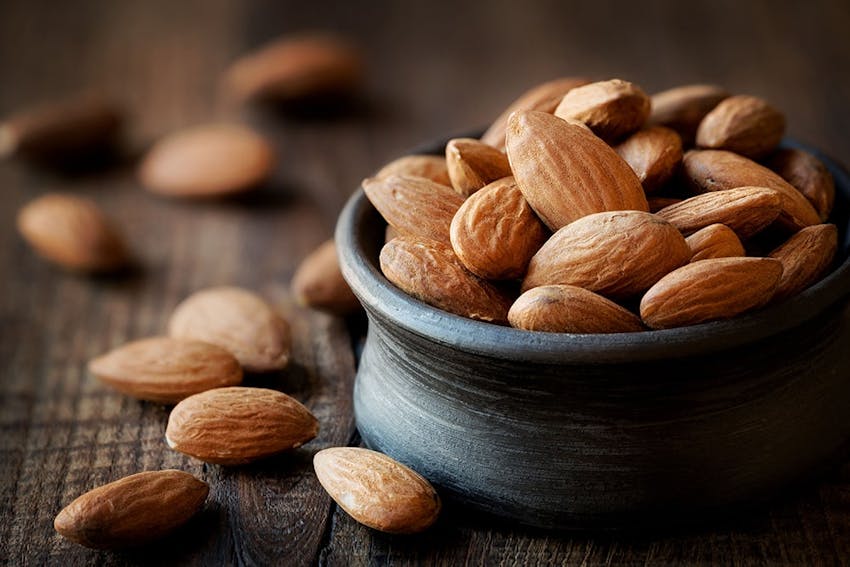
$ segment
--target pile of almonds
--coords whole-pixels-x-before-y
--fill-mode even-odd
[[[389,225],[379,264],[387,279],[411,296],[440,309],[472,319],[534,331],[573,333],[617,333],[673,328],[726,319],[789,299],[818,281],[831,267],[837,248],[837,228],[828,221],[835,194],[834,182],[822,161],[799,149],[777,149],[785,130],[785,116],[760,97],[729,94],[719,87],[700,85],[678,87],[649,97],[635,84],[619,79],[597,82],[566,77],[539,85],[517,98],[480,139],[458,138],[447,143],[444,156],[410,155],[390,163],[362,184],[365,194]]]

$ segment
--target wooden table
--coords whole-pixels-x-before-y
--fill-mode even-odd
[[[613,8],[602,2],[298,2],[152,1],[136,2],[23,0],[0,3],[0,115],[33,101],[94,86],[117,95],[131,109],[130,147],[142,149],[154,138],[179,127],[208,120],[241,119],[265,132],[278,146],[280,161],[272,184],[253,196],[226,202],[186,204],[152,197],[135,182],[131,163],[83,176],[61,177],[14,163],[0,164],[0,445],[0,564],[331,564],[717,564],[835,565],[850,562],[850,462],[801,487],[770,506],[728,523],[655,534],[554,534],[523,530],[448,511],[433,530],[418,537],[390,537],[359,526],[330,502],[312,474],[311,455],[320,448],[357,442],[349,399],[356,367],[346,322],[295,306],[287,286],[300,259],[331,234],[337,213],[360,179],[410,146],[433,137],[486,124],[519,92],[536,82],[563,75],[631,78],[651,92],[685,82],[715,82],[737,92],[765,95],[789,116],[789,134],[850,163],[850,43],[846,38],[850,9],[846,0],[778,4],[766,1],[632,2]],[[294,326],[294,365],[285,374],[249,377],[248,384],[284,389],[306,403],[322,421],[320,437],[294,454],[240,469],[208,466],[168,450],[162,438],[169,409],[125,398],[97,383],[85,370],[88,359],[130,339],[162,333],[170,310],[192,290],[229,283],[258,291],[281,309]],[[277,34],[306,29],[332,29],[348,35],[362,46],[370,65],[362,102],[332,118],[279,116],[252,110],[232,111],[216,102],[215,90],[222,68],[237,55]],[[182,531],[162,543],[129,553],[96,552],[71,544],[53,532],[52,519],[65,503],[92,487],[140,470],[177,467],[206,479],[213,488],[205,510]],[[94,198],[121,223],[144,269],[122,278],[86,278],[61,272],[35,257],[14,231],[14,217],[21,204],[48,191],[68,191]]]

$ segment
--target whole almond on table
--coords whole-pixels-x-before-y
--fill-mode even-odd
[[[446,161],[451,184],[458,193],[465,197],[472,194],[493,181],[511,175],[511,169],[507,156],[499,150],[477,140],[469,138],[457,138],[449,141],[446,147]]]
[[[780,261],[772,258],[745,258],[720,258],[703,260],[688,264],[666,275],[648,290],[640,302],[640,314],[644,322],[653,329],[661,329],[686,326],[706,322],[727,319],[765,305],[772,299],[782,274],[782,265]]]
[[[189,474],[178,470],[164,470],[137,473],[94,489],[80,496],[64,508],[55,518],[54,527],[62,536],[83,546],[100,549],[109,549],[139,546],[164,536],[184,524],[202,508],[209,492],[209,485]]]
[[[641,320],[633,313],[596,293],[572,285],[546,285],[531,289],[522,294],[513,304],[507,316],[512,327],[533,331],[568,333],[612,333],[637,332],[645,330]]]
[[[383,454],[366,449],[351,447],[338,447],[325,449],[316,453],[313,460],[315,473],[320,483],[337,504],[359,523],[380,531],[399,534],[410,534],[424,531],[435,522],[441,509],[441,501],[436,491],[426,479],[411,469]]]
[[[738,95],[724,99],[704,117],[699,126],[696,137],[697,147],[728,150],[753,159],[758,159],[770,153],[780,142],[785,130],[785,119],[783,114],[761,98],[745,95]]]
[[[385,178],[370,178],[363,181],[362,186],[367,197],[387,222],[403,234],[408,234],[449,244],[449,230],[453,217],[464,201],[463,197],[449,187],[424,178],[401,175],[391,175]]]
[[[823,162],[810,153],[799,149],[780,149],[772,154],[765,164],[804,195],[814,207],[823,222],[828,218],[834,204],[835,192],[834,179]]]
[[[94,202],[88,199],[67,194],[51,193],[31,201],[17,213],[17,227],[22,236],[40,256],[67,269],[88,272],[106,272],[122,268],[129,263],[129,253],[123,238],[114,225]]]
[[[525,200],[513,177],[506,177],[488,185],[468,198],[456,213],[451,225],[450,232],[452,248],[465,267],[474,274],[486,279],[517,279],[524,275],[529,261],[549,236],[549,232]]]
[[[267,140],[246,126],[234,124],[213,124],[193,127],[170,134],[157,142],[146,155],[139,169],[139,177],[142,184],[152,192],[165,196],[185,198],[203,198],[218,197],[247,191],[260,185],[270,177],[275,167],[274,150]]]
[[[684,177],[695,191],[700,193],[725,190],[745,186],[770,188],[779,193],[782,201],[782,211],[777,221],[791,231],[797,231],[807,226],[820,223],[820,218],[816,210],[802,194],[777,174],[765,167],[749,159],[729,151],[717,150],[691,150],[684,155],[682,169]]]
[[[385,244],[380,253],[380,268],[388,280],[407,294],[437,308],[463,317],[500,324],[507,324],[507,313],[512,301],[511,297],[499,288],[467,271],[450,246],[434,241],[424,241],[415,237],[400,236]]]
[[[297,269],[291,283],[292,292],[299,304],[315,309],[339,315],[344,315],[360,309],[361,305],[342,275],[339,264],[336,246],[332,238],[321,245],[303,260]]]
[[[173,449],[209,463],[225,465],[240,465],[299,447],[316,436],[319,426],[318,421],[308,409],[295,399],[279,391],[263,388],[229,387],[210,390],[188,397],[176,405],[170,414],[166,431],[166,443]]]
[[[731,95],[724,89],[714,85],[695,84],[676,87],[651,95],[651,105],[652,109],[648,121],[649,125],[661,125],[672,129],[679,134],[685,147],[691,147],[694,143],[698,127],[703,118],[719,103]]]
[[[596,82],[574,88],[567,93],[559,104],[554,113],[559,118],[577,120],[587,125],[594,133],[607,142],[615,142],[636,131],[645,123],[650,113],[650,99],[637,85],[618,79]]]
[[[773,301],[782,301],[804,290],[820,280],[833,261],[837,248],[838,233],[835,224],[822,224],[805,228],[793,235],[783,244],[771,252],[769,256],[782,262],[783,272]]]
[[[219,346],[233,354],[245,370],[252,372],[264,372],[283,369],[290,363],[291,337],[289,324],[263,299],[250,291],[234,287],[214,287],[194,293],[177,306],[168,322],[168,334],[172,337],[199,340]]]
[[[566,226],[554,234],[533,257],[522,285],[523,291],[545,285],[562,284],[578,286],[614,299],[632,297],[646,290],[666,274],[689,261],[690,250],[683,236],[672,224],[652,214],[638,211],[616,211],[588,215]]]
[[[640,130],[627,138],[615,147],[618,154],[626,161],[636,174],[646,193],[654,192],[663,186],[671,179],[681,163],[683,155],[681,138],[674,130],[660,126],[655,126]]]
[[[444,156],[428,155],[408,155],[396,159],[382,167],[375,175],[375,178],[384,178],[394,175],[405,175],[409,176],[422,177],[443,185],[451,186],[451,181],[449,177],[448,167]]]
[[[742,239],[747,239],[770,225],[780,214],[782,201],[779,193],[771,189],[763,187],[738,187],[738,188],[702,194],[689,198],[660,210],[655,214],[671,223],[685,235],[689,235],[712,224],[719,223],[728,226]]]
[[[507,135],[507,153],[517,184],[527,201],[545,224],[554,231],[575,220],[593,213],[616,210],[648,210],[646,198],[640,182],[628,164],[609,146],[578,123],[572,123],[543,112],[525,111],[516,113],[510,118]]]
[[[711,224],[687,237],[686,241],[691,251],[691,262],[714,258],[746,256],[745,250],[736,232],[724,224]]]
[[[238,361],[227,351],[217,346],[199,341],[161,337],[153,337],[128,343],[90,361],[88,367],[90,372],[102,382],[123,393],[138,399],[168,404],[176,403],[191,395],[214,388],[239,385],[244,375]]]

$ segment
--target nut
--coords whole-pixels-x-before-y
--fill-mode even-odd
[[[511,169],[506,155],[500,151],[480,141],[468,138],[457,138],[449,141],[446,147],[446,160],[451,184],[458,193],[465,197],[469,196],[493,181],[511,175]]]
[[[643,331],[644,327],[639,318],[633,313],[596,293],[572,285],[546,285],[531,289],[522,294],[511,307],[508,316],[509,322],[513,327],[532,331],[571,333],[617,333]]]
[[[650,99],[637,85],[618,79],[592,83],[571,89],[564,97],[556,109],[554,115],[560,118],[577,120],[586,124],[594,133],[607,142],[615,142],[637,130],[645,123],[650,113]]]
[[[745,250],[735,231],[723,224],[711,224],[699,230],[685,239],[691,251],[691,262],[707,259],[716,258],[746,256]]]
[[[683,155],[681,138],[674,130],[660,126],[654,126],[634,133],[614,148],[618,154],[628,163],[639,179],[646,193],[650,193],[656,191],[668,182],[676,171],[681,163]]]
[[[340,268],[335,244],[332,238],[321,245],[303,260],[296,271],[291,284],[292,292],[296,299],[301,305],[339,315],[344,315],[357,311],[360,307],[360,303],[343,277]]]
[[[832,224],[822,224],[808,227],[801,230],[792,236],[784,243],[769,254],[770,258],[776,258],[782,262],[783,272],[773,300],[777,302],[784,300],[806,289],[819,280],[832,263],[836,252],[838,235],[836,226]]]
[[[727,98],[722,101],[704,117],[699,126],[696,137],[696,144],[704,148],[728,150],[753,159],[758,159],[770,153],[780,142],[785,130],[785,119],[783,114],[762,99],[754,96],[739,95]]]
[[[781,212],[781,197],[775,190],[763,187],[741,187],[694,196],[664,208],[655,214],[671,223],[685,235],[689,235],[712,224],[719,223],[724,224],[733,230],[742,239],[749,238],[771,224]]]
[[[443,185],[451,186],[446,160],[444,156],[428,155],[408,155],[397,159],[389,163],[383,167],[375,174],[375,178],[381,179],[394,175],[402,175],[418,177],[422,177]]]
[[[651,112],[648,123],[652,125],[661,125],[671,128],[680,135],[684,146],[689,147],[693,145],[698,127],[703,118],[720,102],[730,95],[727,91],[718,86],[697,84],[677,87],[657,93],[651,97]]]
[[[833,206],[835,197],[835,187],[833,178],[824,164],[812,154],[798,149],[781,149],[774,153],[767,162],[768,167],[779,175],[804,195],[814,207],[823,222],[828,218]]]

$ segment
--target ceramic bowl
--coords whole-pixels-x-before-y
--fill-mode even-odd
[[[837,189],[835,220],[839,229],[839,252],[834,270],[817,284],[787,302],[732,320],[659,331],[595,335],[535,333],[465,319],[439,310],[406,295],[384,278],[377,263],[386,225],[359,189],[340,215],[336,237],[343,274],[366,309],[370,324],[355,383],[354,404],[357,426],[366,444],[411,466],[462,505],[527,525],[549,528],[612,527],[688,521],[768,498],[842,450],[850,437],[850,274],[848,220],[850,176],[833,161],[818,153],[835,177]],[[444,140],[420,150],[441,154]]]

